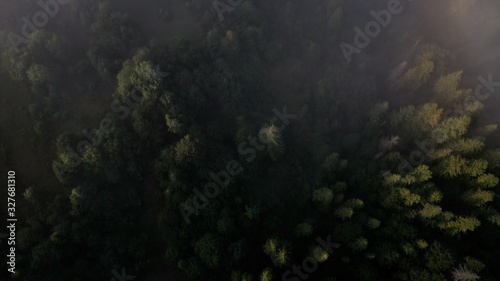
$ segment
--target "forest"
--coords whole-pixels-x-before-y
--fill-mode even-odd
[[[307,0],[22,0],[0,1],[0,167],[1,181],[0,280],[29,281],[197,281],[225,280],[234,281],[348,281],[444,281],[500,281],[500,64],[500,3],[495,0]]]

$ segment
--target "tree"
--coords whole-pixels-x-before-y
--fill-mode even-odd
[[[72,48],[71,43],[68,39],[60,34],[56,33],[55,32],[47,42],[45,46],[47,49],[52,55],[54,57],[59,60],[63,62],[67,62],[70,59],[71,53]]]
[[[464,173],[468,163],[467,160],[457,155],[451,155],[444,160],[439,164],[440,166],[440,170],[442,175],[449,178],[454,178]]]
[[[454,268],[451,273],[452,273],[454,280],[455,281],[472,281],[480,279],[480,276],[479,276],[470,270],[465,266],[461,264],[458,268]]]
[[[459,234],[468,232],[474,230],[482,224],[478,219],[474,217],[469,217],[455,216],[450,219],[446,219],[438,224],[438,227],[446,232],[452,236],[455,236]]]
[[[301,223],[296,226],[295,232],[298,237],[306,237],[311,235],[313,231],[313,227],[309,223],[303,222],[305,223]]]
[[[315,246],[312,250],[312,257],[314,257],[319,263],[324,262],[329,258],[329,254],[326,250],[319,246]]]
[[[37,194],[32,186],[31,186],[27,188],[26,189],[23,194],[23,197],[26,201],[31,203],[34,204],[38,202],[38,198]]]
[[[99,3],[99,9],[97,17],[93,22],[90,28],[89,48],[88,55],[93,66],[98,70],[100,75],[105,79],[113,78],[121,67],[123,61],[128,55],[130,50],[138,45],[138,40],[141,36],[136,27],[127,15],[119,12],[113,12],[108,2]]]
[[[334,196],[332,190],[326,187],[324,187],[319,189],[318,189],[313,192],[313,201],[320,203],[324,206],[326,206],[330,204]]]
[[[206,265],[210,268],[215,268],[219,266],[220,260],[218,240],[214,234],[207,233],[199,240],[194,244],[194,249],[196,253]]]
[[[441,120],[443,109],[439,108],[438,104],[434,103],[427,103],[417,110],[416,114],[415,123],[417,127],[416,129],[426,133],[430,132],[438,125]]]
[[[464,139],[460,139],[450,143],[448,147],[452,150],[463,155],[466,154],[471,154],[479,152],[484,148],[484,141],[480,139],[470,138],[466,138]]]
[[[362,237],[359,238],[350,243],[350,245],[349,245],[352,250],[356,252],[362,251],[366,249],[367,249],[368,245],[368,240]]]
[[[396,84],[396,88],[400,90],[404,89],[412,91],[416,90],[426,83],[429,79],[435,67],[433,60],[427,59],[429,60],[421,60],[419,64],[413,68],[409,69],[403,76],[403,77],[398,80]]]
[[[468,268],[476,272],[480,272],[481,271],[485,268],[485,264],[479,260],[475,258],[468,256],[467,255],[464,259],[464,265]]]
[[[424,219],[430,219],[435,217],[441,214],[442,208],[439,206],[427,203],[425,203],[423,207],[419,212],[419,215]]]
[[[45,66],[40,64],[33,64],[27,71],[27,76],[30,82],[34,84],[42,84],[47,82],[49,78],[49,75],[47,70]]]
[[[149,61],[143,61],[129,60],[124,63],[123,67],[117,75],[118,86],[117,91],[118,96],[124,100],[127,99],[135,99],[132,95],[136,95],[140,94],[143,98],[147,99],[153,93],[157,91],[160,87],[166,74],[162,73],[159,68]]]
[[[221,216],[222,217],[218,219],[217,224],[217,229],[218,233],[223,234],[230,234],[234,227],[234,222],[227,212],[223,212]]]
[[[466,174],[467,174],[473,177],[476,177],[481,175],[484,174],[488,166],[488,162],[486,160],[482,159],[475,159],[477,160],[473,160],[467,161],[467,164],[464,170]]]
[[[231,275],[231,281],[252,281],[252,275],[249,273],[243,273],[238,271],[236,272],[232,272]]]
[[[412,193],[410,189],[405,188],[401,188],[400,190],[399,188],[399,195],[405,206],[411,206],[420,203],[421,199],[421,197],[419,194],[413,193]]]
[[[347,165],[347,160],[343,160],[341,159],[339,154],[335,152],[331,154],[324,160],[323,165],[323,169],[327,176],[327,177],[332,178],[339,171],[343,170]]]
[[[263,248],[265,253],[270,257],[272,262],[274,266],[278,267],[282,267],[286,265],[288,262],[290,258],[290,252],[287,246],[282,242],[277,239],[273,238],[269,238],[265,243]]]
[[[340,207],[336,209],[334,213],[335,215],[343,220],[345,220],[352,217],[354,213],[354,212],[353,208],[347,207]]]
[[[369,218],[367,224],[366,224],[368,228],[373,229],[375,229],[379,227],[381,223],[378,219],[373,218]]]
[[[267,268],[261,273],[260,277],[260,281],[272,281],[273,279],[272,268]]]
[[[458,90],[458,86],[462,76],[463,71],[458,71],[448,75],[440,77],[436,82],[434,86],[434,91],[436,95],[436,100],[442,105],[448,105],[453,102],[466,97],[468,92],[464,90]]]
[[[478,207],[485,205],[486,203],[491,202],[494,200],[495,194],[493,191],[477,189],[478,190],[470,190],[466,192],[463,196],[463,200],[467,203],[473,206]]]
[[[454,259],[451,252],[447,249],[442,246],[438,241],[434,241],[430,247],[426,250],[425,257],[427,267],[433,270],[438,271],[446,270],[450,269],[454,262]]]
[[[272,125],[266,124],[265,124],[259,132],[259,136],[263,142],[267,145],[267,148],[268,152],[272,159],[276,159],[276,158],[279,154],[283,152],[283,143],[281,139],[281,132],[279,128],[273,124]]]
[[[468,131],[469,126],[472,120],[470,116],[462,116],[460,117],[455,117],[449,118],[441,122],[437,127],[437,128],[432,131],[431,136],[436,143],[441,144],[451,140],[455,140],[465,135]]]
[[[178,118],[173,117],[171,114],[166,114],[165,117],[166,124],[168,128],[168,131],[175,134],[181,134],[185,133],[185,126],[182,121]]]
[[[180,164],[185,165],[189,163],[193,163],[197,158],[198,152],[198,146],[196,141],[190,134],[186,135],[175,145],[174,152],[175,161]]]
[[[479,187],[484,188],[492,188],[498,185],[499,183],[499,178],[492,174],[483,174],[481,175],[475,179],[475,182]]]

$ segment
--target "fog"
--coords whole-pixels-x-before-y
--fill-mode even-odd
[[[307,0],[104,0],[0,0],[0,171],[5,188],[0,194],[1,214],[9,229],[0,232],[0,252],[8,258],[0,266],[9,280],[180,280],[320,280],[499,280],[500,213],[500,135],[496,127],[500,121],[500,4],[495,0]]]

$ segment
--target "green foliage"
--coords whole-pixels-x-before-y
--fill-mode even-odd
[[[425,255],[425,259],[427,267],[431,269],[436,271],[449,270],[453,266],[454,260],[452,253],[441,244],[438,242],[434,241],[430,247],[426,250]]]
[[[332,190],[326,187],[325,187],[318,189],[313,192],[313,201],[317,202],[325,206],[330,204],[334,196]]]
[[[166,124],[168,128],[168,131],[175,134],[183,134],[185,131],[185,125],[177,118],[172,117],[170,114],[166,114],[165,117]]]
[[[400,198],[402,201],[406,206],[411,206],[420,203],[421,199],[421,196],[418,194],[412,193],[411,190],[410,190],[406,188],[402,188],[400,189],[399,190],[399,194]]]
[[[378,219],[373,218],[369,218],[367,224],[366,224],[368,228],[373,229],[375,229],[379,227],[381,223]]]
[[[326,250],[319,246],[315,246],[312,250],[312,257],[316,259],[317,261],[321,263],[326,261],[329,257],[329,254]]]
[[[234,222],[229,216],[227,213],[224,213],[221,217],[217,222],[217,229],[218,233],[223,234],[227,234],[231,233],[234,227]]]
[[[478,207],[482,206],[489,202],[492,202],[494,199],[495,193],[491,191],[478,189],[479,190],[470,190],[466,192],[463,196],[464,201],[469,204],[473,206]]]
[[[413,68],[409,69],[403,76],[400,80],[397,81],[396,85],[397,89],[416,90],[426,83],[429,79],[434,70],[435,66],[434,62],[429,59],[422,59],[418,65]]]
[[[326,174],[329,175],[333,175],[337,172],[340,167],[340,162],[341,160],[339,154],[335,153],[332,153],[326,158],[323,164],[323,168]]]
[[[354,212],[353,208],[344,206],[345,207],[340,207],[336,209],[334,213],[335,215],[336,216],[341,219],[344,220],[351,218],[353,216]]]
[[[196,142],[192,136],[190,135],[185,135],[176,145],[174,149],[175,161],[180,164],[186,164],[191,163],[195,161],[197,156],[198,156],[198,147]]]
[[[307,256],[325,264],[315,273],[308,273],[308,280],[370,280],[441,281],[455,276],[495,280],[500,216],[498,209],[500,150],[496,149],[496,125],[483,126],[476,113],[484,106],[490,115],[492,102],[480,103],[471,90],[460,88],[477,78],[458,70],[454,54],[422,41],[432,38],[425,29],[390,28],[372,51],[354,53],[356,63],[347,64],[341,49],[332,47],[353,36],[356,11],[380,11],[388,3],[364,1],[248,1],[232,6],[221,23],[210,1],[187,0],[182,19],[170,13],[165,1],[144,1],[143,11],[155,10],[150,19],[123,13],[136,9],[123,1],[88,1],[73,1],[70,11],[84,22],[81,27],[57,20],[35,32],[17,53],[9,44],[8,32],[0,32],[2,96],[6,106],[1,130],[10,132],[0,140],[0,164],[4,168],[26,167],[19,184],[39,182],[36,187],[20,188],[23,223],[18,233],[18,281],[110,280],[110,270],[126,268],[128,273],[153,280],[158,269],[175,265],[185,280],[224,280],[243,281],[276,279]],[[64,130],[77,131],[100,120],[110,98],[115,98],[106,117],[113,120],[114,130],[96,129],[89,134],[63,134],[54,142],[54,134]],[[43,161],[53,156],[58,159],[56,167],[62,171],[61,185],[47,174]],[[214,198],[208,195],[208,183],[224,182],[230,174],[232,185]],[[421,3],[414,3],[408,17],[433,10]],[[347,245],[332,254],[320,239],[330,234],[325,243]],[[400,64],[387,81],[379,78],[390,65]],[[484,5],[494,20],[498,6],[490,1]],[[32,11],[34,1],[24,1],[20,10]],[[464,3],[449,5],[455,18]],[[175,29],[186,31],[183,39],[173,39]],[[191,38],[188,25],[194,20],[199,23]],[[422,163],[415,159],[416,148],[426,155]],[[90,138],[92,145],[82,149],[81,141]],[[155,30],[147,30],[156,19],[160,23]],[[270,109],[280,105],[286,106],[282,113]],[[413,170],[401,170],[410,161]],[[266,151],[274,162],[259,154]],[[244,169],[236,173],[235,162]],[[384,62],[383,51],[391,53]],[[220,171],[215,179],[210,171]],[[56,156],[50,145],[56,143]]]
[[[485,268],[485,264],[479,260],[469,256],[467,256],[464,258],[464,262],[465,266],[475,272],[479,272],[483,270]]]
[[[33,204],[35,204],[38,200],[36,193],[34,190],[34,188],[30,186],[25,190],[23,194],[23,198],[27,201]]]
[[[296,226],[295,232],[298,237],[306,237],[311,235],[313,231],[313,228],[311,224],[304,222],[305,223],[301,223]]]
[[[45,83],[48,81],[49,77],[48,71],[44,65],[37,64],[33,64],[27,71],[27,77],[31,83]]]
[[[386,242],[382,242],[381,244],[377,246],[377,252],[376,256],[377,256],[381,264],[386,266],[390,266],[396,263],[397,263],[400,258],[400,254],[399,253],[395,248],[395,247],[390,244]]]
[[[245,215],[248,219],[253,220],[257,219],[259,217],[260,213],[260,208],[257,206],[254,205],[250,206],[245,206]]]
[[[420,249],[425,249],[429,246],[427,242],[424,240],[420,239],[416,241],[416,246]]]
[[[416,112],[416,116],[414,121],[416,125],[416,129],[417,129],[423,132],[431,132],[439,123],[441,121],[443,110],[442,108],[439,108],[438,104],[434,103],[426,103]]]
[[[352,250],[357,252],[362,251],[366,249],[367,249],[368,245],[368,240],[362,237],[355,240],[349,245]]]
[[[263,248],[265,253],[270,257],[272,262],[274,266],[279,267],[283,267],[289,263],[290,257],[291,254],[288,246],[287,246],[282,242],[276,239],[271,238],[266,241]]]
[[[499,184],[499,180],[498,177],[497,177],[492,174],[483,174],[481,175],[475,179],[475,184],[482,188],[491,188],[495,187]]]
[[[267,149],[269,154],[271,158],[276,159],[277,156],[283,152],[283,145],[281,133],[280,129],[276,126],[274,124],[270,125],[266,124],[262,128],[259,133],[259,135],[262,139],[263,142],[267,145]]]
[[[440,165],[441,174],[447,177],[452,178],[456,177],[465,173],[465,169],[467,169],[467,164],[468,164],[467,160],[459,156],[451,155],[441,162]]]
[[[449,144],[449,148],[452,150],[461,154],[470,154],[480,152],[484,147],[484,143],[482,140],[478,139],[460,139],[456,141]]]
[[[436,95],[436,98],[440,104],[444,105],[448,105],[452,102],[465,97],[467,92],[463,90],[458,90],[459,83],[463,74],[463,71],[458,71],[442,77],[437,80],[434,86],[434,91]]]
[[[432,178],[432,173],[429,166],[425,165],[420,165],[414,169],[413,170],[413,171],[403,178],[401,179],[401,183],[403,183],[407,185],[418,183],[422,183]]]
[[[419,215],[424,219],[428,219],[433,218],[441,214],[442,208],[439,206],[427,203],[425,203],[423,207],[419,212]]]
[[[163,80],[163,76],[160,72],[158,68],[154,66],[152,62],[148,61],[137,62],[135,61],[126,61],[123,67],[117,75],[118,86],[117,91],[118,95],[123,98],[130,98],[130,96],[134,91],[138,91],[139,93],[152,92],[158,90]]]
[[[465,169],[466,174],[475,177],[482,175],[486,170],[488,166],[488,162],[486,160],[482,159],[480,159],[476,160],[468,161],[468,164]]]
[[[273,279],[272,268],[267,268],[261,273],[260,277],[260,281],[272,281]]]
[[[443,230],[447,233],[453,236],[463,233],[466,233],[474,230],[482,224],[477,218],[473,217],[468,217],[456,216],[450,219],[446,219],[442,222],[438,224],[438,227]]]
[[[248,273],[234,272],[232,272],[231,277],[231,281],[252,281],[252,275]]]
[[[460,117],[455,117],[449,118],[443,121],[438,125],[436,129],[433,130],[431,134],[433,139],[436,143],[441,144],[451,140],[456,140],[465,135],[467,132],[472,119],[468,116],[462,116]]]
[[[500,167],[500,149],[495,149],[497,150],[492,150],[487,152],[486,155],[486,160],[490,163],[490,167],[492,168],[496,168]]]
[[[198,256],[208,267],[213,268],[218,267],[221,261],[220,260],[219,247],[216,235],[212,234],[206,234],[194,244],[194,250]]]

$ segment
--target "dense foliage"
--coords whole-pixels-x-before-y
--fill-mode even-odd
[[[409,280],[499,280],[500,250],[500,143],[494,138],[498,123],[483,113],[494,104],[494,75],[465,72],[453,50],[448,50],[423,27],[410,20],[435,4],[430,1],[400,1],[406,15],[393,15],[393,20],[369,46],[347,60],[340,43],[354,41],[353,28],[371,21],[370,11],[387,10],[387,1],[312,0],[308,1],[181,1],[198,21],[201,36],[190,38],[157,38],[146,33],[144,23],[123,11],[118,1],[75,1],[60,9],[76,22],[69,27],[62,18],[37,31],[17,52],[10,44],[9,30],[1,33],[1,90],[18,96],[23,129],[16,132],[34,140],[29,144],[41,165],[53,171],[42,178],[24,179],[17,193],[22,217],[18,237],[18,263],[12,280],[110,280],[124,268],[138,280],[153,280],[152,273],[167,267],[172,270],[162,281],[177,275],[180,280]],[[450,23],[473,9],[475,5],[487,5],[500,14],[500,5],[491,0],[482,3],[448,0],[435,6]],[[9,150],[7,126],[1,126],[0,167],[4,173],[15,160],[15,149]],[[164,5],[156,16],[167,22],[175,20],[163,1],[144,1]],[[84,101],[102,105],[92,118],[81,107]],[[500,21],[487,21],[490,30],[500,31]],[[32,11],[36,1],[24,1],[24,11]],[[82,31],[73,40],[75,30]]]

